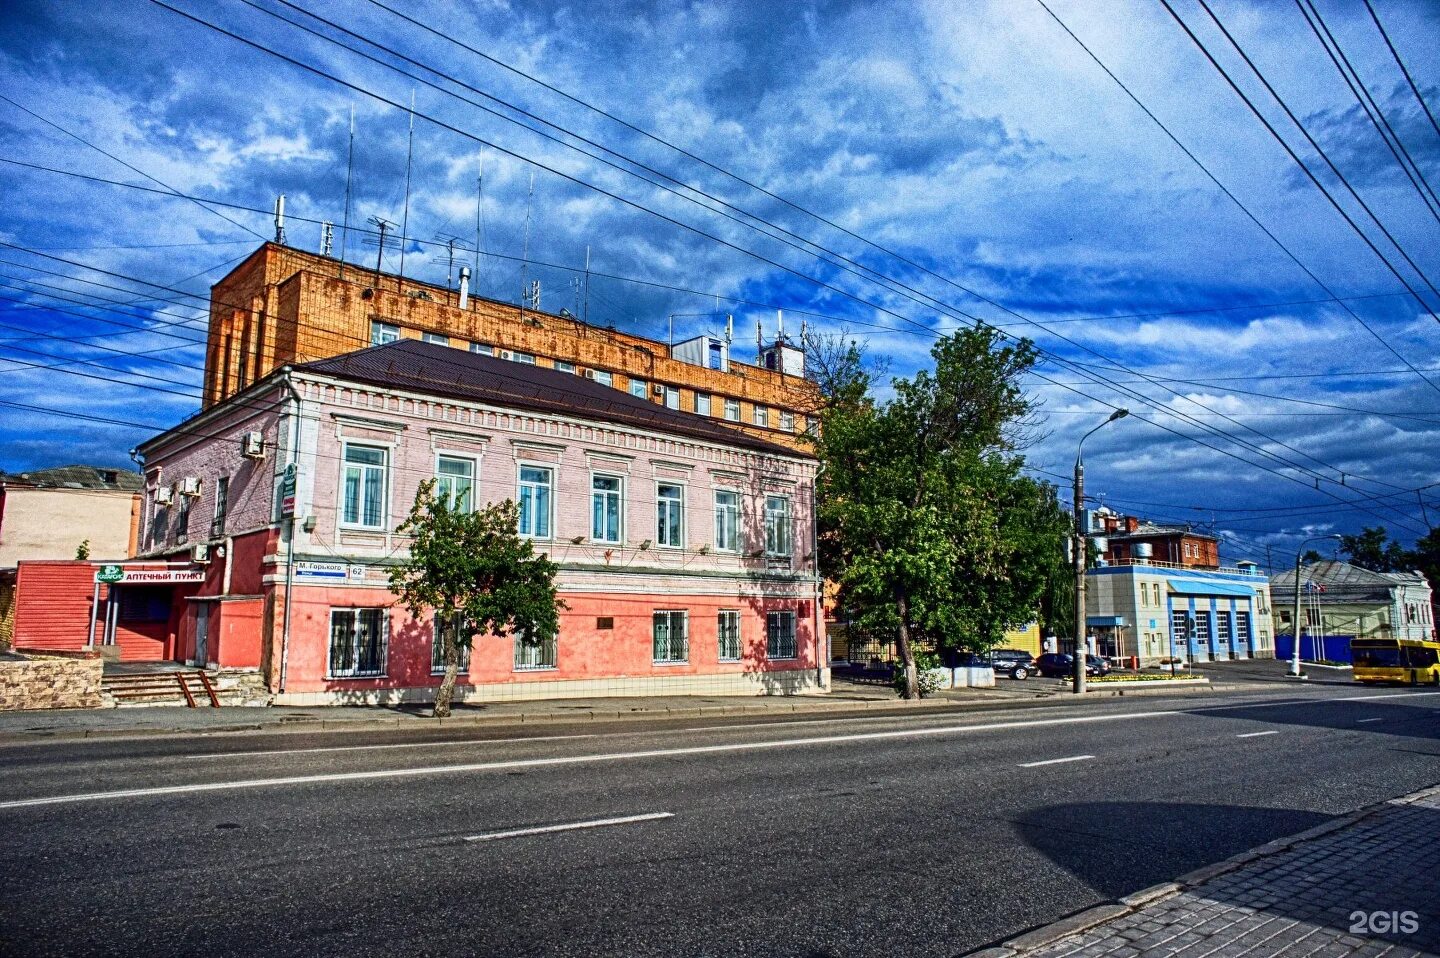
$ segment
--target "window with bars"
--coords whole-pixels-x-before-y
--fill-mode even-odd
[[[658,610],[653,613],[652,631],[653,639],[653,661],[658,664],[669,663],[684,663],[688,661],[688,612],[676,610]]]
[[[555,669],[557,658],[557,643],[554,634],[533,640],[524,633],[516,632],[514,638],[514,667],[516,671],[531,671]]]
[[[332,608],[330,618],[331,631],[327,673],[328,678],[346,678],[383,676],[385,671],[388,624],[385,608],[358,608],[338,609]]]
[[[718,648],[719,660],[723,662],[733,662],[740,661],[741,657],[740,624],[740,614],[738,610],[719,610],[717,622]]]
[[[657,487],[657,545],[669,547],[683,547],[683,515],[684,489],[680,484],[660,483]]]
[[[432,652],[431,671],[433,675],[445,672],[444,649],[444,641],[453,634],[459,642],[458,655],[458,669],[461,674],[467,673],[469,669],[471,651],[469,630],[460,631],[463,624],[463,619],[458,613],[450,616],[436,616],[432,633]]]
[[[791,611],[767,612],[766,654],[768,659],[792,659],[797,656],[795,622],[795,613]]]

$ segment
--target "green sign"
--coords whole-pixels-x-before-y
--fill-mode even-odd
[[[117,564],[108,564],[102,566],[97,569],[96,576],[96,581],[100,583],[117,583],[122,581],[124,576],[124,570],[122,566]]]
[[[281,515],[285,517],[294,517],[295,511],[297,468],[296,464],[292,463],[287,465],[283,475],[281,501]]]

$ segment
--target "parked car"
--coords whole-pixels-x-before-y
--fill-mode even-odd
[[[1074,659],[1070,653],[1045,653],[1035,660],[1035,668],[1043,676],[1048,677],[1065,678],[1074,675]],[[1091,655],[1086,659],[1086,675],[1105,675],[1111,671],[1111,666],[1105,659]]]
[[[1035,671],[1035,657],[1028,651],[1009,649],[994,649],[988,655],[989,663],[997,675],[1006,675],[1014,679],[1023,680]]]

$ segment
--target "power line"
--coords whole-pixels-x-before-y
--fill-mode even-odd
[[[1409,70],[1401,58],[1384,26],[1378,17],[1370,0],[1364,0],[1365,6],[1397,65],[1404,76],[1415,98],[1420,105],[1436,134],[1440,139],[1440,124],[1422,95]]]

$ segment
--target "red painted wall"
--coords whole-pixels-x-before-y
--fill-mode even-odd
[[[85,647],[88,637],[94,581],[94,568],[88,562],[68,561],[20,561],[18,565],[15,610],[14,644],[15,648],[58,649],[78,650]]]

